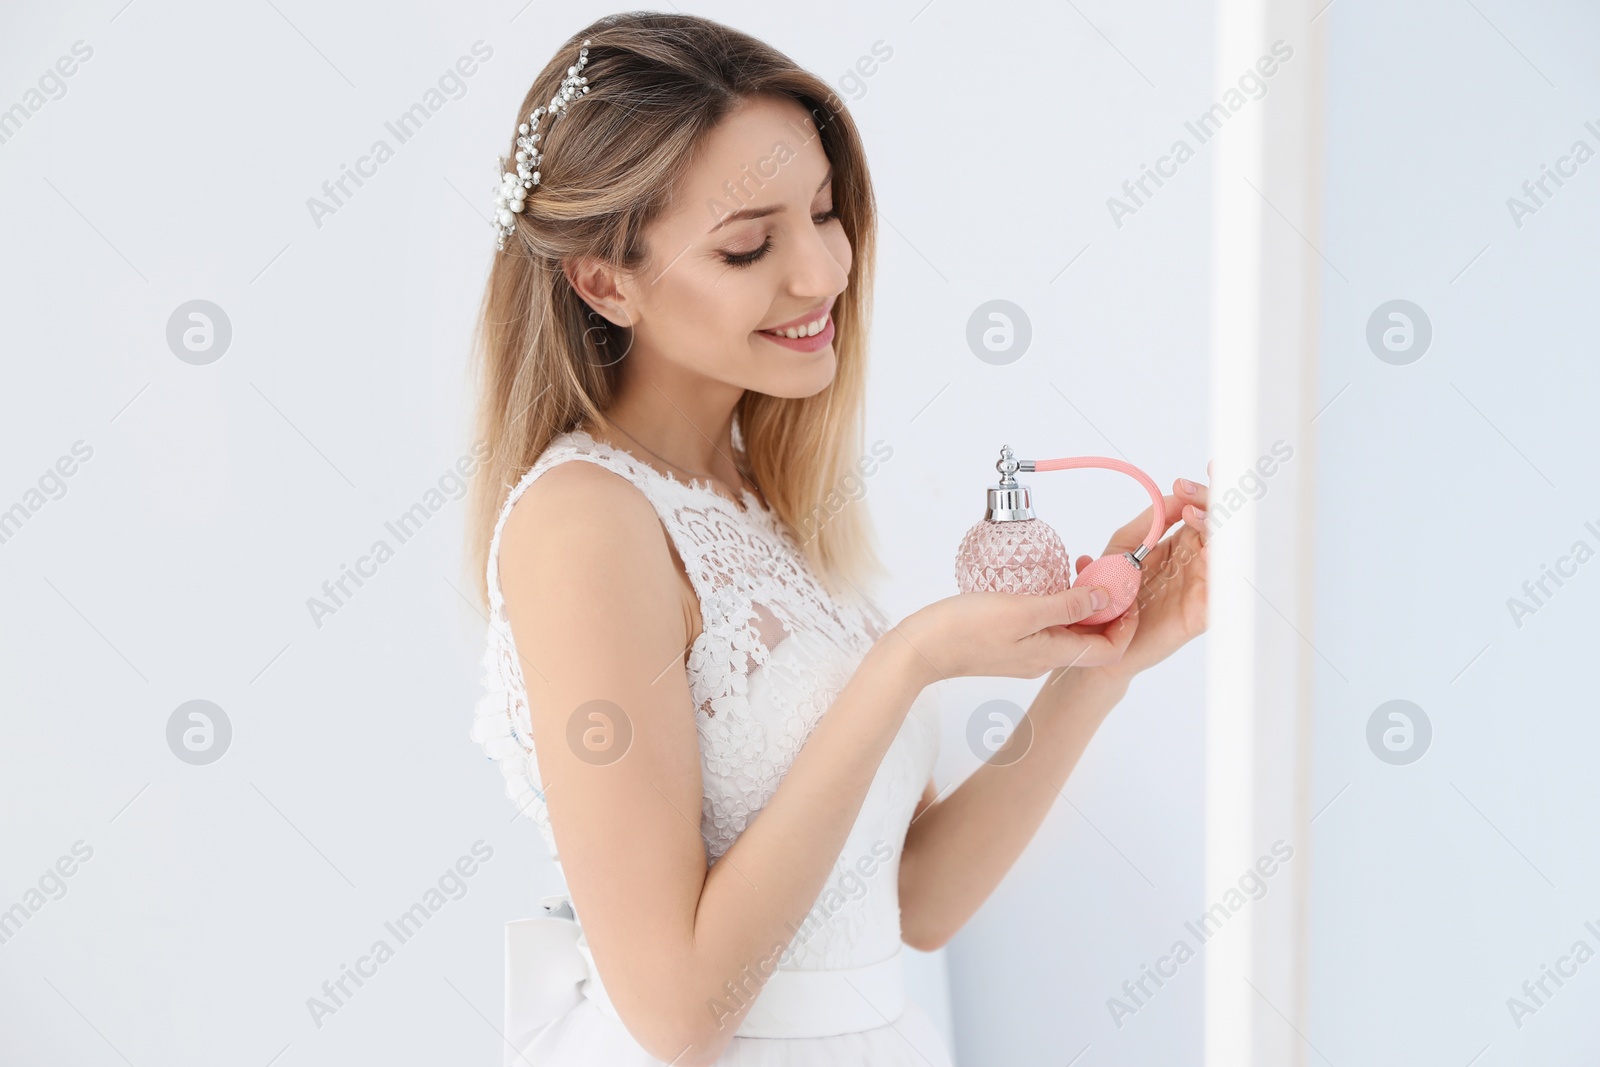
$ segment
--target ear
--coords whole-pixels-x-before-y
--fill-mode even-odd
[[[564,274],[573,288],[589,307],[615,325],[629,327],[636,325],[640,318],[640,310],[630,274],[594,256],[585,255],[563,265]]]

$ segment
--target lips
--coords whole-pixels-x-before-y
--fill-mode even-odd
[[[835,324],[830,314],[824,319],[822,328],[817,332],[791,338],[786,335],[773,333],[766,331],[756,331],[758,335],[773,345],[802,353],[816,353],[829,347],[835,338]]]
[[[787,329],[800,327],[816,321],[830,314],[835,300],[831,299],[805,313],[795,318],[771,327],[761,328],[758,332],[773,334],[778,334]]]

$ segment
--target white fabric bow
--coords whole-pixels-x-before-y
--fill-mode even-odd
[[[525,1048],[550,1024],[583,1001],[583,982],[590,977],[589,965],[579,946],[582,931],[575,918],[552,914],[505,923],[505,976],[504,1035],[507,1042],[503,1059],[503,1067],[526,1067]],[[565,901],[570,916],[570,897],[564,894],[542,898],[544,908],[552,910]]]

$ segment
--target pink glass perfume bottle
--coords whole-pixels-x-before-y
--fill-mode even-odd
[[[1166,526],[1163,496],[1154,482],[1136,466],[1109,457],[1087,456],[1037,461],[1016,459],[1007,444],[996,464],[1001,480],[988,488],[985,517],[966,532],[958,551],[954,573],[961,592],[992,591],[1048,595],[1076,585],[1102,586],[1110,595],[1110,604],[1082,620],[1086,626],[1109,622],[1123,614],[1136,600],[1142,577],[1142,559],[1154,548]],[[1030,488],[1014,480],[1016,471],[1043,471],[1091,467],[1116,470],[1139,480],[1153,500],[1152,526],[1144,542],[1134,550],[1104,555],[1086,566],[1073,584],[1068,553],[1054,529],[1034,514]]]
[[[970,528],[961,542],[956,561],[956,579],[961,592],[992,591],[1046,595],[1062,591],[1070,586],[1070,563],[1064,545],[1052,527],[1034,515],[1029,487],[1015,481],[1014,475],[1019,465],[1008,445],[1002,447],[1002,457],[996,465],[1001,474],[999,483],[988,487],[984,519]]]

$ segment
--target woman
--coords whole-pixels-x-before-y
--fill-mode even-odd
[[[508,942],[508,1064],[949,1064],[938,1030],[904,995],[899,945],[943,946],[993,890],[1035,831],[1087,741],[1134,675],[1204,629],[1204,486],[1166,497],[1166,515],[1187,524],[1148,556],[1142,604],[1105,628],[1071,627],[1099,606],[1093,588],[1040,597],[987,593],[947,597],[890,627],[857,590],[876,565],[861,508],[821,506],[855,470],[859,448],[875,210],[859,132],[827,85],[760,41],[695,16],[646,14],[604,18],[571,39],[536,79],[519,113],[518,168],[501,185],[498,250],[482,310],[480,432],[492,453],[474,486],[477,560],[491,622],[476,736],[501,763],[511,795],[540,828],[569,888],[526,944]],[[940,720],[929,682],[964,675],[1036,677],[1055,671],[1029,713],[1033,742],[1024,760],[987,764],[942,800],[931,778]],[[1150,528],[1149,510],[1121,530],[1107,551],[1134,547]]]

